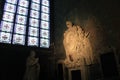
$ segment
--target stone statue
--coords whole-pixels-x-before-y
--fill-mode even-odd
[[[66,54],[66,58],[64,62],[66,66],[71,67],[77,67],[86,63],[89,64],[91,63],[92,55],[92,50],[90,46],[89,40],[86,38],[86,34],[84,30],[79,26],[75,25],[70,21],[66,21],[66,25],[68,29],[64,32],[64,38],[63,43],[65,50]]]
[[[26,72],[25,70],[24,80],[39,80],[39,78],[40,66],[38,60],[39,62],[39,58],[34,57],[36,56],[36,55],[35,51],[31,51],[30,54],[27,59],[26,64]]]

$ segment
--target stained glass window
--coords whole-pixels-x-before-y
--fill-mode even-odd
[[[12,35],[10,33],[2,32],[0,34],[0,42],[7,43],[11,43],[11,37]]]
[[[25,44],[25,40],[23,39],[25,39],[24,36],[25,35],[22,35],[14,34],[13,39],[13,44],[20,44],[24,45]]]
[[[31,15],[30,16],[34,18],[39,18],[39,12],[34,10],[31,10]]]
[[[38,38],[38,28],[30,27],[29,28],[29,35],[32,36],[37,36]]]
[[[21,45],[33,46],[45,48],[49,48],[50,42],[50,1],[48,0],[5,0],[5,4],[4,5],[2,19],[0,21],[0,43],[5,43]]]
[[[13,4],[17,4],[17,1],[19,0],[7,0],[5,1]]]
[[[12,25],[13,27],[13,23],[8,22],[4,21],[2,21],[1,24],[1,31],[12,32],[12,27],[13,29]]]
[[[3,20],[6,21],[13,22],[14,17],[14,13],[4,12],[3,16]]]
[[[45,38],[49,38],[49,32],[50,31],[41,29],[41,34],[40,32],[41,36],[41,37]]]
[[[25,34],[26,32],[26,26],[25,25],[15,24],[15,26],[14,30],[15,28],[14,33],[21,34]]]
[[[28,37],[28,45],[31,46],[38,46],[38,38],[36,37]]]
[[[27,10],[27,8],[19,7],[18,8],[18,12],[16,13],[23,15],[27,15],[28,8]]]
[[[41,44],[40,42],[40,47],[49,47],[49,40],[47,39],[43,39],[41,38],[40,40]]]
[[[39,10],[40,9],[40,5],[35,3],[32,3],[31,5],[31,9],[35,10]]]
[[[4,9],[6,11],[10,12],[15,13],[16,7],[16,6],[12,4],[6,3]]]

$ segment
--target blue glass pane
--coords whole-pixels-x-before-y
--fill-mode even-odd
[[[40,47],[49,48],[49,46],[50,44],[48,39],[40,39]]]
[[[44,20],[49,21],[49,14],[41,13],[41,19]]]
[[[2,21],[1,26],[1,31],[12,32],[13,27],[13,23],[8,22],[4,21]]]
[[[0,42],[7,43],[11,43],[11,35],[12,37],[11,33],[0,32]]]
[[[42,21],[41,19],[41,28],[44,29],[49,29],[49,22],[45,21]]]
[[[26,0],[19,0],[19,5],[24,7],[28,7],[28,3],[30,3]]]
[[[19,0],[7,0],[5,1],[13,4],[17,4],[17,1]]]
[[[38,28],[30,27],[29,28],[29,35],[32,36],[36,36],[37,38],[38,34]]]
[[[42,12],[47,13],[49,13],[49,7],[42,6]]]
[[[8,21],[13,22],[14,16],[14,14],[13,13],[5,12],[4,12],[3,16],[3,20],[4,20]]]
[[[6,11],[10,12],[15,13],[16,9],[16,6],[12,4],[5,3],[4,10],[5,11]]]
[[[16,23],[22,24],[26,24],[26,16],[17,15],[16,19]]]
[[[37,19],[30,18],[29,20],[30,20],[29,24],[31,25],[29,26],[38,27],[39,27],[39,20]]]
[[[34,10],[31,10],[30,15],[31,17],[35,18],[39,18],[39,12]]]
[[[40,3],[40,0],[32,0],[32,2],[39,3]]]
[[[25,43],[25,36],[23,35],[14,34],[13,39],[13,44],[19,44],[24,45]]]
[[[49,6],[49,1],[47,0],[42,0],[42,5]]]
[[[31,46],[38,46],[38,38],[36,37],[28,37],[28,45]]]
[[[49,30],[45,30],[41,29],[40,34],[42,38],[49,38]]]
[[[27,13],[28,9],[26,8],[20,7],[19,5],[17,12],[18,14],[27,15]]]
[[[40,10],[40,5],[35,3],[31,3],[31,9],[38,10]]]
[[[26,26],[24,25],[15,24],[15,31],[14,29],[15,33],[21,34],[25,34],[26,32]]]

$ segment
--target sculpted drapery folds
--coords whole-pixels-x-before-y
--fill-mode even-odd
[[[75,67],[85,64],[83,63],[90,64],[92,61],[92,50],[90,46],[89,40],[87,39],[86,34],[83,29],[79,26],[75,25],[73,25],[71,21],[66,21],[66,25],[68,29],[64,32],[64,38],[63,43],[66,54],[66,58],[64,62],[66,66],[71,67]]]

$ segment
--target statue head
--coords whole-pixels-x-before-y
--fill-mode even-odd
[[[36,55],[35,51],[33,50],[31,50],[30,53],[30,57],[35,57]]]
[[[73,25],[74,24],[70,21],[66,21],[66,24],[67,28],[71,28]]]

